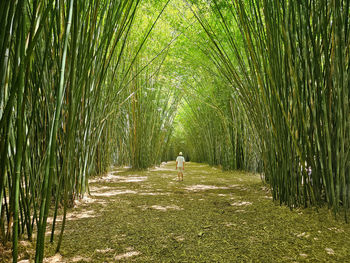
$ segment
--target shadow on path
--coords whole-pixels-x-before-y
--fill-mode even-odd
[[[104,176],[90,180],[91,196],[80,201],[76,207],[69,212],[65,235],[60,254],[54,255],[54,245],[48,245],[46,262],[206,262],[349,262],[350,232],[349,226],[340,220],[336,221],[328,210],[320,209],[318,213],[312,209],[298,209],[291,211],[286,207],[277,205],[273,202],[267,187],[262,184],[259,175],[242,172],[224,172],[204,164],[186,163],[183,182],[178,182],[174,162],[170,162],[146,171],[132,171],[125,169],[115,169]]]

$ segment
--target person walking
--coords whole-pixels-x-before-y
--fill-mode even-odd
[[[182,180],[183,182],[183,175],[185,160],[183,156],[182,152],[180,152],[178,157],[176,159],[176,169],[178,172],[178,181]]]

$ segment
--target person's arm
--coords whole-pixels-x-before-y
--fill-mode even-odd
[[[176,169],[177,171],[178,162],[177,160],[176,163]]]

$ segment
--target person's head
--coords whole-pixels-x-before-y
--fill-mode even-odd
[[[179,152],[179,155],[182,156],[183,155],[182,152]]]

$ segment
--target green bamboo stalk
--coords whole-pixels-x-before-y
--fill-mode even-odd
[[[71,0],[68,8],[69,10],[65,33],[65,37],[63,49],[62,53],[62,57],[60,75],[60,81],[58,89],[58,93],[56,99],[56,106],[54,116],[54,120],[51,127],[48,148],[49,154],[47,162],[45,169],[45,176],[43,190],[43,197],[40,210],[39,222],[37,240],[36,252],[35,261],[39,263],[43,261],[43,257],[45,236],[46,225],[50,202],[51,196],[51,189],[53,173],[53,167],[55,155],[56,145],[56,136],[59,122],[64,90],[65,70],[67,50],[70,33],[72,19],[73,7],[73,0]]]
[[[18,71],[19,84],[17,95],[17,115],[16,124],[17,128],[16,149],[15,164],[14,179],[13,188],[14,186],[13,195],[13,217],[14,215],[13,224],[13,249],[12,253],[13,257],[13,262],[17,262],[18,252],[18,246],[19,224],[19,207],[20,203],[19,199],[21,171],[22,158],[23,154],[24,130],[24,95],[24,69],[22,65]],[[17,45],[18,49],[17,53],[19,57],[17,58],[23,59],[25,56],[25,26],[26,22],[24,10],[25,6],[23,1],[21,1],[18,6],[19,13],[21,17],[20,25],[18,29],[17,35],[18,41]]]
[[[313,1],[309,3],[288,1],[282,2],[266,0],[262,2],[237,0],[232,3],[213,1],[211,17],[223,31],[217,30],[201,12],[192,7],[193,12],[210,40],[209,53],[221,73],[238,91],[238,97],[248,111],[252,124],[258,132],[259,138],[264,146],[262,154],[265,165],[265,180],[271,184],[274,198],[291,207],[322,204],[324,193],[329,206],[336,214],[341,206],[346,210],[348,201],[345,193],[348,189],[346,177],[346,172],[342,172],[347,165],[345,159],[343,149],[350,142],[343,125],[349,122],[343,118],[348,104],[343,100],[346,83],[343,73],[345,64],[343,60],[348,42],[347,30],[348,26],[349,3],[338,1],[318,3]],[[240,28],[240,33],[244,43],[243,49],[245,54],[238,52],[238,41],[232,37],[236,28]]]

